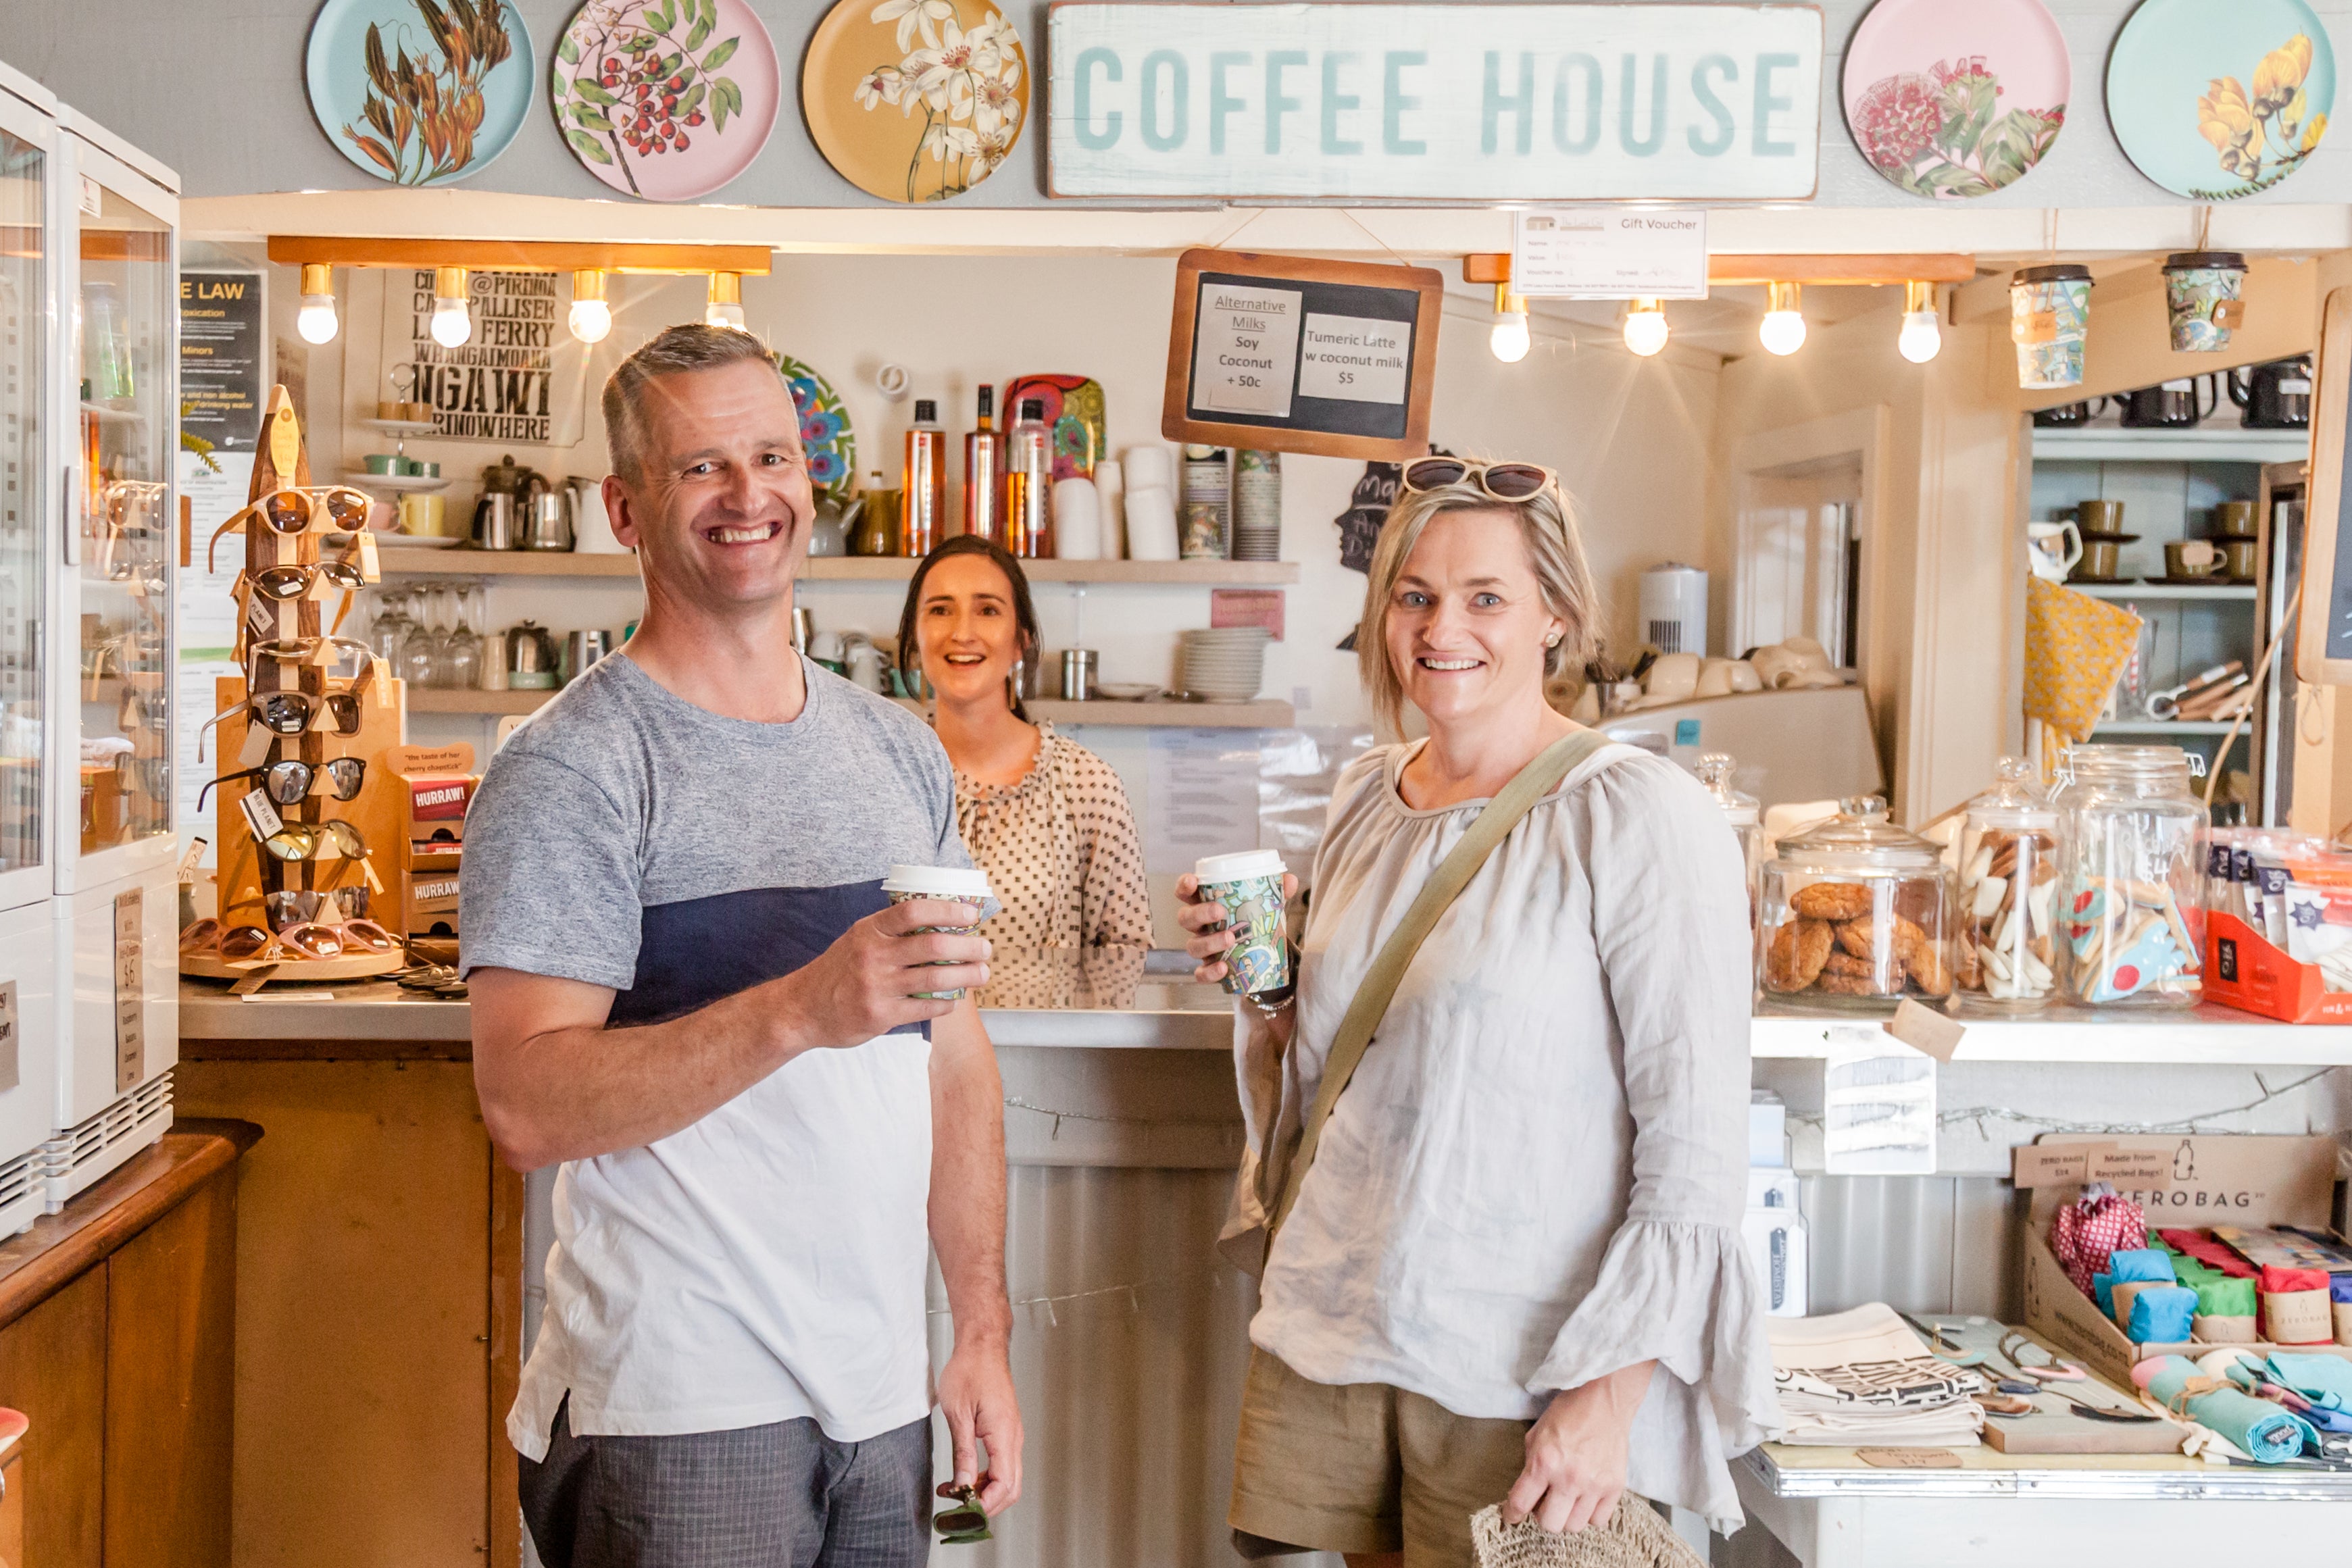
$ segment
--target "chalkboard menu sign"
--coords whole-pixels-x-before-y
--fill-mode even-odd
[[[2318,685],[2352,685],[2352,487],[2346,484],[2345,462],[2352,444],[2352,287],[2331,291],[2325,303],[2316,392],[2312,412],[2312,442],[2299,619],[2295,642],[2295,674],[2303,683]]]
[[[1195,249],[1179,258],[1161,433],[1173,441],[1399,461],[1425,454],[1443,287],[1442,277],[1432,269]]]

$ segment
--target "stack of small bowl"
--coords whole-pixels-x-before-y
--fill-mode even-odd
[[[1240,702],[1255,699],[1263,684],[1265,652],[1271,634],[1263,626],[1186,631],[1180,637],[1179,662],[1180,685],[1186,695],[1215,701]]]

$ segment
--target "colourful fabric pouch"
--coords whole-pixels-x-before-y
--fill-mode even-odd
[[[2150,1284],[2138,1291],[2132,1301],[2126,1333],[2135,1343],[2172,1343],[2189,1341],[2198,1300],[2195,1291],[2173,1285]]]
[[[2176,1283],[2178,1276],[2168,1254],[2158,1249],[2116,1250],[2111,1254],[2107,1271],[2115,1282],[2136,1281],[2153,1281],[2168,1284]]]
[[[2263,1331],[2273,1343],[2283,1344],[2332,1343],[2334,1337],[2329,1277],[2324,1270],[2265,1266],[2261,1270],[2259,1287]]]
[[[2112,1318],[2114,1314],[2113,1287],[2116,1282],[2111,1275],[2102,1272],[2094,1275],[2092,1279],[2092,1294],[2102,1314]]]
[[[2165,1406],[2213,1430],[2260,1463],[2273,1464],[2298,1457],[2307,1445],[2316,1450],[2319,1435],[2306,1421],[2275,1405],[2247,1395],[2221,1378],[2210,1377],[2185,1357],[2168,1356],[2135,1366],[2132,1376]]]
[[[2256,1310],[2254,1281],[2224,1277],[2196,1285],[2200,1313],[2212,1316],[2254,1318]]]
[[[2161,1232],[2163,1239],[2180,1251],[2231,1277],[2253,1279],[2257,1270],[2235,1251],[2206,1232],[2188,1229],[2168,1229]]]
[[[2352,1274],[2336,1274],[2331,1276],[2330,1292],[2333,1302],[2341,1305],[2352,1305]]]

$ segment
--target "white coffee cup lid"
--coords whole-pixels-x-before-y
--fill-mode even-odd
[[[887,894],[906,894],[976,903],[987,900],[992,895],[985,872],[972,869],[900,864],[890,866],[882,889]]]
[[[1195,874],[1202,884],[1240,881],[1250,878],[1269,876],[1278,878],[1286,873],[1286,866],[1278,852],[1268,850],[1202,857],[1196,862]]]

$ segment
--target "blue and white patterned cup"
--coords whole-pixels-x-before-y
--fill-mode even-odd
[[[1278,853],[1271,850],[1201,858],[1194,868],[1202,898],[1221,904],[1226,912],[1226,926],[1235,933],[1234,944],[1223,957],[1228,970],[1221,984],[1227,993],[1254,995],[1280,990],[1292,984],[1282,881],[1287,869]]]

